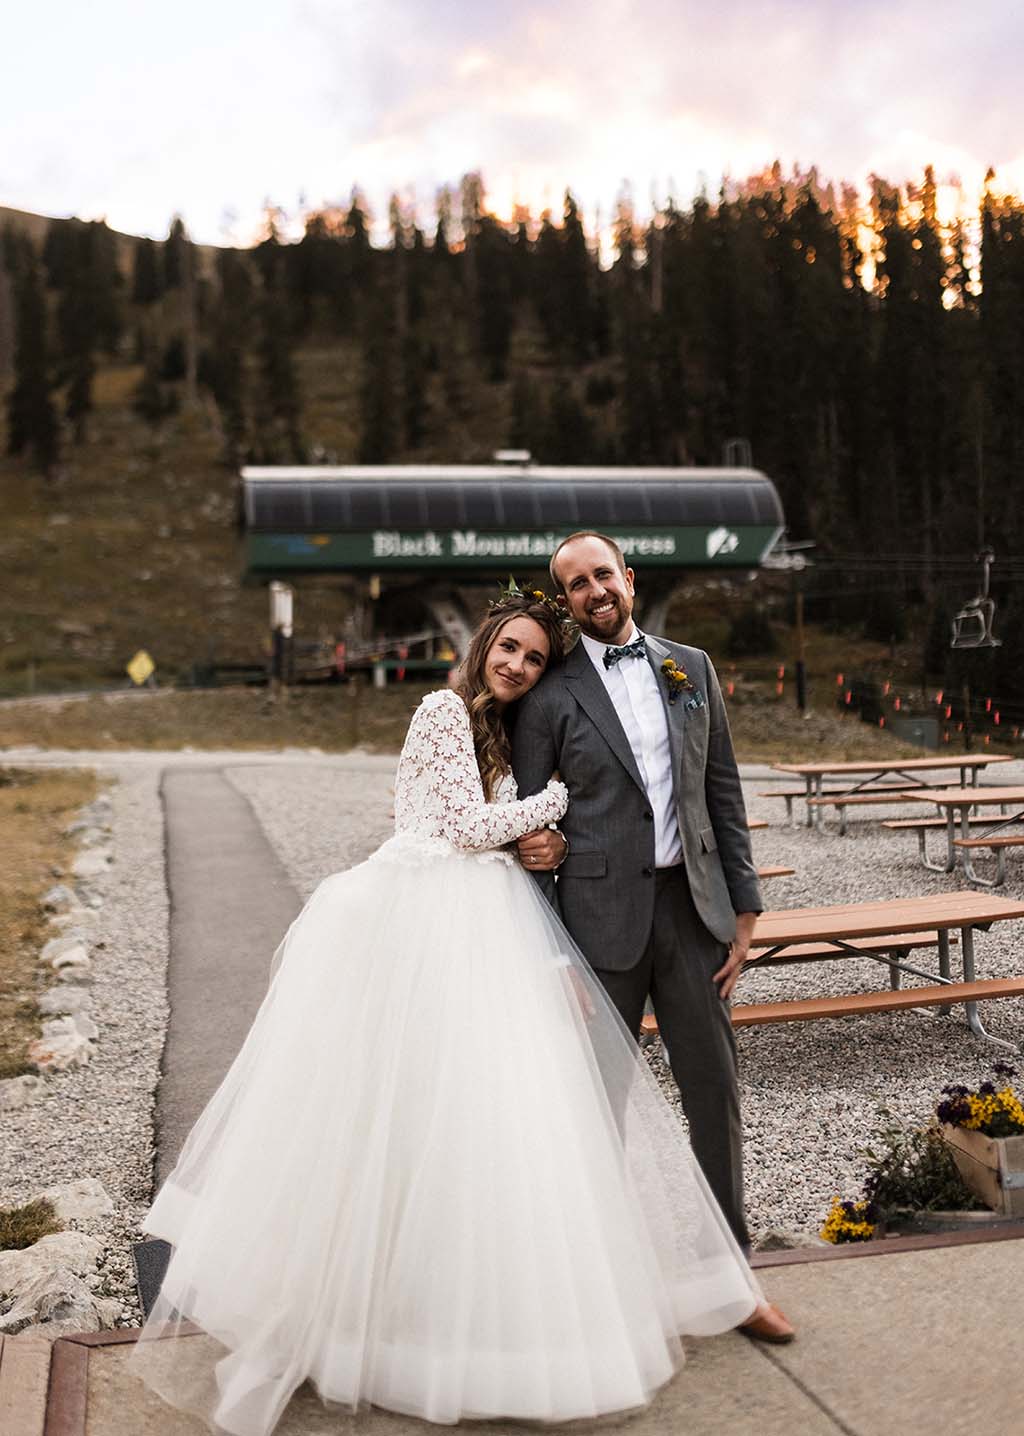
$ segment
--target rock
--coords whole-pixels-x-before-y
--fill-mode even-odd
[[[53,1204],[58,1221],[87,1220],[112,1214],[115,1206],[99,1179],[87,1177],[55,1185],[35,1194],[34,1200],[45,1200]]]
[[[60,972],[61,984],[74,984],[80,987],[91,985],[94,979],[91,969],[91,964],[88,960],[83,964],[79,964],[62,968]]]
[[[113,812],[113,803],[107,795],[102,794],[80,810],[80,817],[91,825],[102,826],[108,826]]]
[[[59,985],[52,988],[40,995],[37,1002],[40,1013],[47,1016],[53,1015],[82,1013],[87,1010],[90,1000],[89,994],[84,991],[80,987]]]
[[[78,901],[73,891],[64,884],[57,884],[46,892],[41,900],[44,910],[57,912],[66,911],[78,906]]]
[[[88,1285],[69,1271],[58,1268],[41,1274],[17,1293],[15,1303],[0,1319],[0,1335],[28,1333],[43,1335],[55,1340],[62,1336],[78,1332],[94,1332],[101,1329],[101,1318]]]
[[[0,1080],[0,1112],[15,1110],[33,1104],[43,1093],[47,1084],[40,1075],[25,1074],[11,1079]]]
[[[74,1017],[55,1018],[43,1025],[43,1036],[30,1044],[27,1051],[27,1060],[40,1073],[46,1074],[63,1071],[73,1067],[86,1065],[93,1054],[92,1044],[77,1028]]]
[[[76,878],[84,880],[94,879],[109,872],[112,859],[109,849],[85,851],[76,858],[72,866],[72,871]]]
[[[103,1243],[88,1233],[76,1231],[60,1231],[41,1238],[26,1249],[0,1251],[0,1291],[17,1295],[41,1275],[58,1270],[66,1271],[83,1280],[94,1275],[103,1252]],[[50,1189],[59,1192],[62,1188]],[[79,1185],[71,1182],[70,1187]]]
[[[48,923],[62,933],[76,923],[80,922],[87,915],[84,909],[77,905],[72,910],[60,913],[51,913],[48,918]]]
[[[41,950],[40,957],[41,962],[53,964],[54,959],[75,947],[84,944],[85,940],[84,935],[80,930],[73,930],[48,940]]]
[[[789,1231],[782,1228],[771,1228],[761,1236],[753,1248],[759,1252],[765,1252],[797,1249],[802,1247],[819,1245],[826,1246],[831,1245],[816,1237],[812,1237],[804,1233]]]
[[[42,1036],[47,1037],[59,1037],[75,1033],[77,1029],[74,1017],[69,1015],[63,1015],[51,1018],[42,1023]]]
[[[99,1036],[99,1028],[93,1019],[84,1012],[80,1011],[70,1015],[78,1033],[89,1041],[95,1041]]]
[[[108,828],[99,825],[87,818],[79,818],[64,829],[64,835],[68,837],[78,837],[81,846],[92,846],[107,839],[109,832]]]
[[[94,1298],[93,1304],[99,1318],[101,1330],[110,1330],[115,1328],[123,1312],[122,1304],[115,1298]]]
[[[55,970],[63,973],[70,969],[80,969],[89,970],[91,964],[85,944],[77,942],[65,948],[50,960],[50,966]]]
[[[100,909],[103,905],[103,899],[97,894],[93,894],[87,899],[88,907],[95,910]]]

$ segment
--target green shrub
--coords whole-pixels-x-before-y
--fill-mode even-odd
[[[867,1158],[868,1174],[864,1184],[864,1196],[875,1208],[882,1220],[890,1220],[900,1211],[974,1210],[983,1206],[965,1185],[938,1128],[934,1123],[922,1128],[905,1127],[887,1108],[878,1110],[884,1124],[877,1131],[877,1147],[866,1148],[861,1154]]]

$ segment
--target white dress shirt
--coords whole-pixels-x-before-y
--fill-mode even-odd
[[[604,652],[609,645],[582,633],[581,641],[609,695],[633,753],[654,815],[655,835],[655,864],[659,868],[672,866],[682,862],[682,847],[675,807],[667,717],[656,677],[647,658],[626,657],[610,668],[604,667]],[[633,642],[640,635],[635,625],[625,643]]]

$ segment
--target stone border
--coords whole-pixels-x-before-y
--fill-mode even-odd
[[[1024,1240],[1024,1221],[988,1225],[974,1229],[936,1233],[926,1233],[862,1242],[848,1243],[827,1247],[809,1246],[780,1251],[754,1253],[749,1264],[756,1270],[791,1265],[881,1256],[893,1253],[908,1252],[1012,1240]]]

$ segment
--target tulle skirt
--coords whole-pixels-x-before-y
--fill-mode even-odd
[[[191,1133],[144,1226],[174,1248],[162,1291],[132,1358],[137,1373],[167,1400],[235,1436],[262,1436],[272,1430],[295,1388],[309,1378],[323,1399],[353,1409],[366,1403],[440,1422],[497,1416],[556,1421],[627,1409],[645,1403],[682,1361],[681,1334],[709,1335],[733,1327],[751,1314],[760,1292],[690,1152],[684,1133],[600,985],[531,880],[502,856],[424,855],[399,837],[361,865],[322,882],[278,949],[271,986],[240,1053]]]

